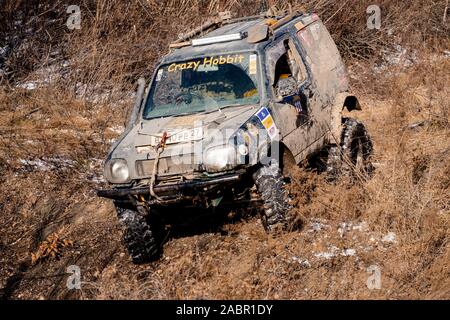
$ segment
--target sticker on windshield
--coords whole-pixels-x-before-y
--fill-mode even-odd
[[[256,114],[256,115],[261,122],[264,127],[267,131],[269,136],[272,140],[277,135],[278,131],[278,130],[269,111],[266,107],[262,107]]]
[[[241,54],[237,54],[233,55],[229,55],[223,56],[224,55],[213,57],[205,57],[199,60],[179,63],[172,63],[168,68],[168,72],[174,72],[188,69],[192,69],[196,71],[203,68],[212,67],[224,64],[233,64],[242,63],[245,57]]]
[[[161,80],[163,75],[163,69],[160,69],[157,74],[156,79],[157,82]]]
[[[257,55],[253,54],[249,56],[249,74],[252,75],[256,74],[257,72]]]

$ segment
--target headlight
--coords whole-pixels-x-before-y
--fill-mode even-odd
[[[212,148],[206,151],[203,161],[205,167],[208,172],[215,172],[227,169],[231,169],[236,166],[238,162],[236,150],[233,146],[229,145],[224,145],[226,146],[221,146]]]
[[[129,171],[128,166],[126,160],[122,159],[112,159],[106,163],[105,170],[105,176],[109,182],[114,183],[125,183],[129,182]]]

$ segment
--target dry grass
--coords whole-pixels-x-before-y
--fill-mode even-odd
[[[223,299],[318,299],[390,298],[399,299],[448,299],[450,295],[449,268],[450,248],[449,244],[450,226],[449,177],[450,129],[448,116],[445,122],[428,122],[422,127],[409,129],[407,125],[430,118],[428,114],[448,109],[448,92],[438,90],[441,84],[448,80],[448,74],[442,71],[450,65],[446,60],[441,67],[423,75],[420,84],[430,89],[432,100],[413,100],[423,87],[417,87],[417,72],[430,67],[427,63],[418,66],[409,72],[389,81],[398,94],[402,93],[401,104],[397,104],[397,99],[377,101],[362,99],[367,108],[356,116],[366,122],[375,141],[376,153],[374,157],[377,169],[373,178],[355,185],[343,181],[335,185],[326,184],[320,175],[300,169],[296,174],[293,189],[298,213],[307,221],[302,231],[285,234],[274,238],[265,234],[256,218],[224,226],[224,230],[170,241],[165,247],[165,259],[138,271],[132,276],[123,273],[124,263],[121,259],[107,268],[94,293],[97,298],[196,299],[204,298]],[[382,289],[370,291],[365,284],[368,277],[367,268],[372,265],[380,266],[382,274]],[[409,99],[415,101],[414,108],[410,107]],[[402,117],[396,118],[395,113],[402,113]],[[396,236],[389,240],[388,234]],[[416,108],[423,108],[419,114]]]
[[[80,1],[85,19],[81,30],[70,32],[64,29],[66,1],[58,1],[38,8],[33,1],[6,1],[1,10],[6,23],[0,27],[15,51],[6,60],[6,74],[0,82],[0,249],[0,287],[7,298],[113,299],[124,298],[164,299],[187,298],[273,298],[296,299],[369,298],[448,299],[450,295],[449,271],[450,191],[449,59],[441,54],[449,48],[448,25],[441,22],[446,1],[414,2],[380,1],[385,22],[379,33],[365,29],[367,0],[351,7],[344,2],[312,0],[303,2],[304,7],[316,9],[331,30],[350,66],[353,87],[360,95],[365,109],[355,115],[366,123],[374,140],[376,172],[372,179],[354,184],[343,181],[335,185],[325,184],[323,176],[300,168],[293,188],[297,214],[305,221],[301,230],[274,237],[265,234],[257,218],[252,216],[189,236],[171,235],[162,260],[145,266],[133,266],[120,243],[120,234],[111,203],[95,197],[94,189],[100,186],[101,163],[111,142],[123,126],[132,99],[130,92],[138,75],[149,76],[158,57],[177,34],[201,22],[207,14],[229,9],[238,15],[257,13],[260,8],[252,1],[168,1],[164,7],[155,1]],[[373,67],[382,63],[380,52],[394,42],[415,50],[414,66],[403,67],[401,62],[376,72]],[[47,237],[56,232],[75,244],[62,249],[58,259],[48,259],[31,266],[31,255]],[[80,264],[84,283],[81,291],[66,291],[64,269],[71,264]],[[55,62],[62,72],[56,72],[57,78],[33,90],[20,89],[15,84],[45,78]],[[366,286],[369,265],[378,265],[382,271],[382,289],[370,291]],[[10,40],[11,24],[18,10],[24,18],[16,40]],[[395,233],[395,243],[383,237]],[[70,66],[57,64],[66,59]]]

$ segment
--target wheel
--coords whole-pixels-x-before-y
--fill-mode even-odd
[[[270,165],[261,165],[253,175],[253,178],[259,194],[263,202],[263,210],[261,218],[264,228],[269,232],[281,229],[285,230],[288,226],[288,220],[287,216],[291,207],[288,202],[288,192],[286,191],[285,184],[278,161],[272,160]]]
[[[343,129],[341,135],[341,142],[340,146],[332,145],[329,150],[327,165],[327,172],[330,180],[334,180],[341,176],[355,176],[358,172],[363,174],[369,176],[373,169],[373,167],[370,161],[370,157],[373,151],[373,145],[369,135],[363,123],[357,120],[350,118],[343,118]]]
[[[149,220],[144,213],[139,210],[115,204],[116,210],[119,220],[119,221],[123,228],[123,241],[134,264],[140,264],[152,261],[158,259],[161,253],[162,241],[162,225],[155,219]]]

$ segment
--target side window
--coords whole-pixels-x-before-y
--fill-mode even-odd
[[[298,93],[298,88],[307,78],[306,68],[292,40],[288,39],[284,39],[269,51],[269,65],[272,66],[270,71],[272,79],[272,84],[275,95],[284,97]]]
[[[306,68],[300,55],[295,45],[291,39],[289,39],[288,44],[287,52],[290,62],[291,60],[291,65],[295,66],[295,72],[294,70],[295,77],[298,83],[301,84],[305,81],[307,80],[307,73]]]

